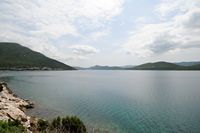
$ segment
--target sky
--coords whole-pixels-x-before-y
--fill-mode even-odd
[[[34,50],[42,53],[49,57],[53,58],[72,66],[77,66],[86,67],[96,65],[107,65],[111,66],[128,65],[135,65],[148,62],[163,61],[175,62],[186,61],[200,61],[200,0],[0,0],[0,42],[15,42]]]

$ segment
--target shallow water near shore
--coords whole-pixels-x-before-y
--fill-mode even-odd
[[[91,71],[86,71],[21,71],[17,72],[11,71],[0,71],[0,80],[5,80],[18,96],[34,101],[36,104],[36,108],[27,112],[30,114],[50,119],[58,115],[78,115],[89,127],[106,131],[113,133],[130,133],[134,132],[139,133],[167,133],[176,132],[184,133],[191,132],[195,133],[200,131],[200,71]]]

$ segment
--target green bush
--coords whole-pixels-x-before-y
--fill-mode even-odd
[[[74,116],[68,117],[70,116],[67,116],[63,118],[58,117],[52,120],[52,121],[50,124],[49,122],[42,119],[39,119],[37,122],[37,126],[36,130],[40,133],[87,133],[86,128],[84,124],[78,117]],[[24,133],[28,132],[26,130],[20,122],[19,120],[12,121],[8,120],[9,121],[0,121],[0,133]]]
[[[54,119],[53,120],[51,124],[51,130],[59,130],[60,131],[62,126],[61,123],[61,119],[62,118],[58,117]]]
[[[39,120],[37,125],[38,127],[38,131],[44,133],[86,133],[86,128],[82,121],[79,118],[75,116],[71,116],[71,117],[68,116],[63,118],[58,117],[52,120],[52,121],[49,125],[48,122],[43,120]]]
[[[38,131],[46,133],[44,132],[47,132],[48,125],[49,127],[48,121],[47,121],[40,119],[39,119],[37,123]]]
[[[0,121],[0,133],[24,133],[27,131],[25,129],[18,120],[12,121],[8,120],[10,121]]]
[[[75,116],[70,117],[66,116],[68,117],[62,118],[62,130],[67,132],[74,133],[86,133],[86,128],[82,121],[77,117]]]

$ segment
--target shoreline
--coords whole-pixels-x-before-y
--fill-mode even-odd
[[[50,121],[47,120],[36,116],[32,116],[26,112],[29,110],[29,111],[34,108],[35,108],[35,104],[29,100],[18,97],[8,86],[6,82],[1,82],[0,80],[0,121],[3,122],[7,122],[11,121],[15,122],[19,122],[20,124],[24,129],[26,133],[55,132],[59,131],[64,132],[74,132],[78,131],[81,133],[86,133],[87,129],[83,122],[76,116],[68,116],[62,117],[58,116],[53,119]],[[59,119],[59,127],[56,127],[55,124]],[[64,122],[65,124],[62,123]]]
[[[23,99],[19,97],[8,87],[7,83],[3,82],[0,82],[0,120],[5,121],[11,120],[13,121],[17,120],[25,127],[28,132],[32,132],[31,129],[33,126],[37,118],[33,117],[30,116],[26,114],[26,110],[34,108],[34,106],[33,102],[29,101],[30,100]]]

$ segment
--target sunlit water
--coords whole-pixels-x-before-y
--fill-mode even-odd
[[[188,132],[195,133],[200,132],[200,71],[66,71],[24,72],[26,71],[16,72],[8,71],[6,72],[0,72],[0,80],[6,81],[20,97],[30,99],[36,103],[36,108],[28,112],[32,115],[40,116],[50,119],[58,115],[77,115],[86,123],[88,127],[101,130],[102,131],[108,131],[112,133],[171,133],[190,133]]]

